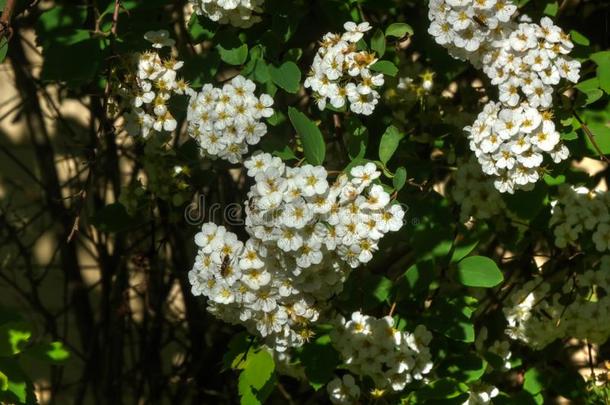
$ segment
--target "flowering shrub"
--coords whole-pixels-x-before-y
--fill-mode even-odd
[[[91,0],[31,2],[0,0],[0,105],[2,172],[0,176],[0,275],[0,403],[45,403],[416,404],[606,403],[610,392],[610,196],[610,54],[606,20],[610,7],[604,0],[323,0]]]

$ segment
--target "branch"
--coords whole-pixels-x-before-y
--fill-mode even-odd
[[[574,109],[573,114],[574,116],[579,123],[595,149],[599,155],[600,159],[607,163],[610,163],[610,161],[604,154],[595,140],[595,136],[586,124],[580,117]]]
[[[11,25],[11,18],[16,4],[16,0],[7,0],[0,19],[0,40],[6,35],[9,40],[12,36],[13,31]]]

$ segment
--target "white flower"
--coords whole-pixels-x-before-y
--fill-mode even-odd
[[[352,22],[347,22],[344,24],[344,28],[346,31],[342,36],[343,40],[354,43],[359,41],[364,35],[364,33],[372,29],[372,28],[368,22],[364,22],[359,24]]]
[[[341,379],[335,378],[327,384],[327,389],[330,399],[333,404],[346,405],[355,404],[360,396],[360,388],[356,385],[355,380],[352,375],[346,374]]]
[[[254,24],[261,21],[261,17],[258,14],[262,12],[262,5],[265,0],[188,0],[193,4],[195,12],[200,15],[204,15],[211,20],[223,24],[229,24],[236,27],[245,28],[249,28]]]
[[[157,31],[149,31],[145,33],[144,38],[148,41],[152,43],[152,47],[155,48],[160,49],[164,47],[171,47],[175,45],[175,40],[169,37],[169,32],[166,30],[161,30]]]

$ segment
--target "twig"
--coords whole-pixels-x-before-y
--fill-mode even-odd
[[[581,126],[584,132],[587,136],[591,142],[593,146],[599,155],[600,159],[607,163],[610,163],[610,161],[605,155],[600,148],[595,140],[595,136],[586,124],[581,118],[575,110],[572,111],[574,116]]]
[[[112,24],[111,33],[115,36],[117,35],[118,19],[120,7],[120,0],[115,0],[112,22]]]
[[[397,301],[394,301],[391,306],[390,310],[388,314],[388,316],[392,317],[396,308],[397,303],[395,302]]]
[[[9,41],[12,37],[13,31],[11,25],[11,18],[16,4],[16,0],[7,0],[0,19],[0,39],[6,35],[5,33],[8,33],[7,37]]]

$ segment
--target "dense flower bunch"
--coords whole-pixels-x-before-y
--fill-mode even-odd
[[[482,69],[499,90],[499,102],[489,102],[472,127],[465,128],[469,135],[471,148],[475,153],[485,173],[495,178],[495,186],[499,191],[512,193],[517,189],[530,189],[539,178],[539,170],[543,162],[542,152],[548,152],[555,163],[566,159],[569,153],[568,149],[561,144],[550,114],[547,110],[552,107],[554,86],[564,79],[576,83],[579,79],[580,63],[567,57],[573,48],[573,44],[568,36],[547,17],[542,18],[540,24],[531,23],[525,15],[519,24],[513,20],[517,7],[507,0],[432,0],[430,4],[429,16],[431,20],[429,31],[438,43],[448,48],[453,57],[467,60]]]
[[[153,50],[134,55],[134,72],[128,72],[118,85],[117,93],[125,102],[123,107],[129,112],[125,115],[127,131],[132,135],[146,138],[153,132],[172,131],[176,129],[177,123],[169,109],[168,104],[173,95],[183,95],[192,91],[186,82],[177,78],[177,72],[183,65],[183,61],[177,61],[173,57],[165,58],[161,57],[158,52]],[[152,43],[152,48],[157,49],[174,46],[175,41],[169,37],[168,30],[146,32],[145,39]]]
[[[320,48],[315,56],[309,75],[305,81],[304,86],[313,90],[315,99],[320,110],[324,110],[329,102],[333,108],[343,108],[348,101],[350,110],[356,114],[371,115],[379,101],[380,96],[377,89],[384,84],[383,74],[371,72],[370,68],[377,60],[375,53],[357,50],[356,43],[362,39],[365,32],[369,31],[372,27],[366,22],[357,25],[353,22],[348,22],[344,24],[346,32],[341,35],[334,33],[328,33],[323,37]]]
[[[489,178],[485,176],[475,159],[471,159],[459,165],[454,177],[455,182],[451,192],[453,197],[460,207],[460,221],[465,222],[472,218],[476,220],[482,220],[489,219],[505,211],[505,205],[500,194],[494,187],[493,183]]]
[[[558,85],[562,78],[574,83],[579,81],[580,62],[573,60],[567,56],[574,46],[569,36],[562,31],[560,27],[554,25],[550,18],[544,16],[538,24],[527,22],[522,22],[508,34],[506,39],[499,42],[497,48],[483,58],[483,70],[491,80],[492,84],[499,86],[499,100],[507,106],[516,106],[525,98],[531,107],[544,109],[552,107],[553,86]]]
[[[463,60],[467,60],[480,68],[482,57],[489,52],[494,42],[504,40],[504,34],[510,29],[511,21],[518,8],[512,2],[505,0],[485,0],[481,1],[465,0],[430,0],[429,9],[429,18],[431,22],[428,31],[435,39],[437,43],[447,48],[449,52],[453,57]]]
[[[244,324],[250,332],[265,337],[269,345],[279,351],[302,345],[310,336],[312,323],[316,321],[331,296],[341,291],[349,270],[369,261],[385,233],[401,229],[404,212],[399,205],[391,204],[389,195],[373,182],[380,174],[373,163],[354,167],[350,170],[351,178],[342,173],[331,186],[328,181],[324,167],[307,165],[294,168],[286,167],[280,159],[267,154],[257,154],[245,162],[249,176],[255,179],[246,206],[246,230],[251,237],[244,245],[235,234],[213,224],[205,224],[195,240],[200,249],[193,268],[189,275],[193,294],[209,297],[209,311],[227,322]]]
[[[472,127],[466,127],[470,144],[470,149],[474,151],[484,173],[494,177],[494,186],[501,192],[513,193],[517,189],[531,189],[541,176],[543,172],[542,166],[545,154],[548,154],[556,164],[568,158],[569,150],[560,141],[560,136],[549,112],[541,112],[537,109],[529,106],[525,103],[515,108],[505,107],[500,103],[489,102],[477,118]]]
[[[559,199],[553,202],[552,217],[549,224],[554,227],[555,245],[560,248],[578,244],[580,238],[583,234],[592,232],[592,240],[597,251],[604,252],[610,250],[610,194],[602,191],[590,190],[584,187],[574,188],[567,185],[562,185],[559,190]]]
[[[256,154],[246,164],[248,175],[256,179],[256,185],[250,190],[246,224],[248,233],[269,249],[283,252],[283,256],[294,261],[291,267],[293,275],[303,278],[306,288],[319,296],[327,297],[336,292],[335,285],[343,281],[345,265],[354,268],[371,260],[374,252],[378,249],[378,242],[387,232],[399,230],[403,224],[404,211],[400,205],[391,203],[390,195],[379,185],[373,183],[381,174],[373,163],[353,167],[350,172],[351,178],[341,173],[333,184],[329,184],[327,171],[321,166],[306,165],[294,168],[286,167],[279,158],[275,158],[268,154]]]
[[[237,239],[237,235],[228,231],[222,226],[206,222],[194,240],[200,249],[193,268],[188,274],[194,296],[203,295],[208,298],[208,310],[220,319],[233,324],[243,324],[250,333],[264,337],[269,345],[277,350],[282,351],[287,347],[300,345],[309,337],[310,331],[309,326],[318,319],[319,313],[312,298],[297,289],[294,279],[286,269],[285,264],[273,257],[267,257],[254,240],[248,240],[245,244]]]
[[[203,15],[213,21],[223,24],[229,24],[236,27],[245,28],[249,28],[254,24],[260,22],[261,18],[254,13],[261,13],[264,0],[189,0],[193,5],[195,12],[199,15]]]
[[[219,157],[232,163],[237,163],[242,160],[242,156],[248,152],[248,145],[256,145],[267,132],[267,126],[260,120],[273,115],[273,98],[267,94],[263,94],[259,97],[255,96],[256,84],[240,75],[235,77],[221,88],[216,88],[209,84],[204,85],[200,92],[191,96],[187,112],[188,133],[199,142],[202,154],[213,157]]]
[[[406,385],[416,380],[425,380],[425,375],[431,371],[432,367],[431,355],[428,347],[433,335],[422,325],[416,327],[413,333],[395,330],[393,319],[389,316],[377,318],[356,312],[351,315],[351,320],[346,320],[340,317],[335,328],[331,334],[332,343],[339,352],[348,370],[357,375],[364,377],[370,377],[378,389],[390,389],[394,391],[402,391]]]
[[[602,344],[610,337],[610,324],[599,320],[607,319],[610,314],[610,256],[606,256],[601,259],[598,270],[591,269],[581,274],[574,274],[567,280],[562,282],[560,288],[553,290],[552,284],[539,276],[527,282],[509,296],[504,311],[508,324],[506,332],[511,338],[519,340],[536,349],[541,349],[555,340],[570,337],[585,339],[593,343]]]
[[[327,392],[328,392],[330,401],[334,404],[341,405],[350,405],[356,403],[360,396],[360,387],[357,385],[353,376],[349,374],[345,374],[341,379],[335,378],[327,384]]]

